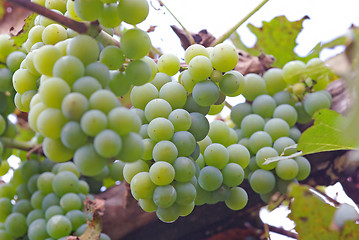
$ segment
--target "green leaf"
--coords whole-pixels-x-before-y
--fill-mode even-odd
[[[343,126],[345,126],[347,121],[343,116],[336,112],[332,110],[327,109],[323,109],[314,114],[314,125],[306,130],[301,136],[298,143],[298,150],[302,151],[303,155],[308,154],[329,151],[340,150],[357,149],[356,141],[356,137],[350,135],[345,131]]]
[[[24,42],[28,39],[28,34],[30,30],[34,25],[34,21],[37,14],[33,13],[28,17],[26,18],[25,23],[22,30],[15,36],[14,36],[11,38],[15,41],[14,42],[15,47],[20,48]]]

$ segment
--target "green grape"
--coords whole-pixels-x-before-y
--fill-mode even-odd
[[[229,198],[225,201],[226,206],[232,210],[240,210],[244,208],[247,204],[248,200],[248,196],[246,192],[243,188],[239,187],[235,187],[230,189],[230,194]]]
[[[91,94],[102,88],[100,83],[94,78],[89,76],[84,76],[86,77],[82,77],[75,81],[73,85],[72,86],[72,90],[73,92],[77,92],[82,94],[88,98],[90,98]]]
[[[272,162],[268,164],[264,164],[267,158],[273,157],[277,157],[278,155],[277,151],[274,148],[270,147],[264,147],[260,149],[259,149],[255,157],[256,162],[259,167],[265,170],[270,170],[275,168],[277,164],[277,162]]]
[[[29,110],[29,108],[26,108],[21,102],[21,97],[23,96],[18,93],[16,93],[15,96],[14,101],[16,108],[17,108],[21,111],[24,112],[28,112]]]
[[[191,203],[195,200],[196,196],[196,188],[189,182],[174,182],[174,185],[173,185],[176,191],[177,195],[176,199],[176,203],[182,206],[184,206]]]
[[[43,198],[46,196],[39,190],[37,190],[37,191],[33,193],[30,200],[32,208],[37,209],[41,209]],[[38,180],[38,179],[39,178],[35,179]],[[36,183],[37,185],[37,180]]]
[[[45,172],[41,174],[37,180],[37,186],[41,193],[42,193],[45,195],[50,193],[53,192],[52,183],[53,180],[55,176],[56,175],[50,172]]]
[[[71,32],[73,33],[74,31],[69,28],[67,30],[68,36],[69,38],[65,40],[59,42],[54,45],[54,46],[58,48],[64,56],[66,55],[66,51],[67,47],[68,44],[71,39],[72,38],[78,35],[75,31],[76,34],[71,34]],[[33,47],[37,44],[39,43],[35,43]]]
[[[109,129],[106,129],[101,132],[95,136],[94,141],[94,147],[97,153],[101,156],[107,158],[113,157],[117,155],[121,150],[122,146],[122,141],[120,136],[114,131]]]
[[[151,199],[153,195],[156,185],[151,181],[150,174],[147,172],[140,172],[135,175],[132,179],[130,183],[131,192],[134,198],[137,199]]]
[[[186,103],[184,107],[182,108],[184,109],[191,113],[193,112],[197,112],[202,114],[205,115],[209,112],[210,108],[209,106],[201,106],[197,103],[192,95],[188,95]]]
[[[159,92],[159,98],[161,98],[165,100],[171,105],[172,109],[178,109],[183,108],[187,100],[187,93],[184,87],[180,84],[176,82],[171,82],[164,84],[161,88]]]
[[[152,46],[150,38],[148,34],[140,29],[136,28],[132,28],[134,29],[127,30],[123,35],[120,40],[121,49],[128,58],[135,59],[137,60],[142,58],[148,54]]]
[[[353,221],[355,222],[359,218],[359,214],[358,214],[356,209],[353,206],[346,203],[343,203],[338,206],[340,207],[336,209],[336,210],[333,217],[333,223],[331,224],[335,224],[338,228],[345,228],[345,225],[348,225],[347,222]]]
[[[154,145],[152,154],[154,161],[158,162],[160,161],[164,161],[169,163],[173,163],[176,159],[178,155],[178,151],[176,145],[170,141],[165,140],[159,142]]]
[[[29,41],[34,43],[41,42],[42,42],[42,33],[45,28],[46,27],[39,25],[35,25],[37,26],[33,26],[29,31],[28,35],[28,39]]]
[[[222,184],[223,180],[223,176],[221,172],[218,168],[211,166],[207,166],[203,168],[200,171],[198,178],[198,182],[201,188],[202,188],[206,191],[213,191],[218,189]]]
[[[174,75],[179,71],[180,67],[180,62],[176,55],[169,53],[165,54],[164,54],[159,58],[157,63],[158,71],[167,74],[168,76],[172,76]]]
[[[275,101],[271,96],[267,95],[260,95],[253,100],[252,107],[253,113],[257,114],[263,117],[264,118],[268,118],[272,117],[274,111],[276,107],[277,106]]]
[[[34,174],[36,175],[31,176],[27,183],[27,185],[28,189],[31,194],[34,194],[35,191],[37,191],[37,187],[36,185],[38,176],[40,175],[38,174]]]
[[[221,144],[226,142],[229,134],[229,129],[227,125],[223,121],[219,120],[214,120],[208,125],[210,125],[208,135],[211,139],[213,143],[221,143]]]
[[[91,144],[86,144],[75,151],[73,158],[75,164],[83,175],[90,176],[95,176],[101,172],[106,165],[106,159],[97,154],[95,149],[93,145]]]
[[[216,190],[212,192],[211,193],[211,199],[209,204],[215,203],[217,202],[224,201],[228,199],[230,195],[230,188],[229,188],[224,185],[221,186],[221,187]]]
[[[311,166],[309,161],[304,157],[298,157],[294,159],[296,162],[298,166],[298,173],[296,177],[296,179],[300,181],[306,179],[309,175],[311,170]]]
[[[302,102],[298,102],[295,104],[295,108],[297,112],[298,117],[297,118],[297,122],[303,124],[308,122],[311,121],[312,117],[307,113],[304,107],[304,104]]]
[[[211,75],[210,77],[211,81],[215,82],[219,82],[223,79],[223,75],[222,72],[221,72],[217,70],[213,70]],[[228,74],[230,72],[229,70]]]
[[[28,189],[27,186],[27,184],[20,184],[16,190],[16,194],[18,197],[18,199],[29,199],[31,198],[31,194]],[[3,188],[0,187],[0,191],[9,190],[11,191],[10,194],[8,192],[7,194],[5,193],[0,194],[1,197],[13,198],[14,194],[12,190],[13,189],[4,189],[4,186],[9,186],[7,185],[3,185]]]
[[[45,212],[49,207],[54,206],[58,206],[59,204],[60,199],[59,198],[55,193],[50,193],[48,194],[47,194],[44,198],[42,202],[42,209],[45,213],[45,217],[46,216],[46,212]]]
[[[252,101],[258,96],[264,94],[266,94],[267,90],[266,89],[266,84],[264,80],[261,76],[258,75],[253,73],[250,73],[244,76],[245,80],[244,86],[243,95],[248,101]]]
[[[236,65],[238,61],[238,54],[236,50],[233,46],[230,45],[225,43],[221,43],[217,45],[211,50],[210,57],[213,67],[217,70],[222,72],[226,72],[232,70]]]
[[[185,70],[185,72],[184,70],[180,76],[181,76],[180,82],[188,92],[192,92],[195,85],[196,85],[197,81],[194,81],[188,70]]]
[[[276,118],[280,118],[286,121],[290,127],[294,126],[295,122],[296,123],[298,116],[297,112],[295,108],[288,104],[283,104],[276,107],[273,113],[273,117]]]
[[[131,86],[129,79],[128,80],[123,72],[120,72],[114,71],[110,73],[109,89],[117,96],[122,96],[124,95],[130,90]]]
[[[64,211],[61,207],[57,205],[53,205],[46,209],[45,214],[45,218],[47,221],[52,217],[56,215],[64,215]]]
[[[109,174],[112,179],[116,181],[122,181],[124,178],[123,171],[125,164],[123,161],[120,161],[118,160],[113,163],[109,165]]]
[[[121,19],[125,22],[129,24],[135,25],[145,20],[149,12],[149,6],[147,1],[145,0],[122,0],[119,2],[118,9],[118,13]]]
[[[306,85],[304,83],[300,82],[299,83],[295,83],[292,87],[292,91],[294,95],[301,96],[303,96],[304,92],[305,94],[306,89]]]
[[[101,15],[104,10],[104,4],[99,0],[76,0],[74,3],[74,10],[77,15],[78,16],[82,19],[86,21],[94,21],[98,19]]]
[[[87,227],[87,224],[83,224],[75,231],[75,235],[77,236],[81,236],[85,231]]]
[[[108,67],[104,64],[100,62],[95,62],[88,64],[85,69],[85,75],[93,77],[100,83],[103,88],[105,88],[108,84],[110,80],[110,75]]]
[[[81,119],[81,127],[84,132],[88,135],[91,136],[95,136],[107,127],[107,118],[105,114],[99,110],[95,109],[92,109],[83,114],[82,118]]]
[[[90,96],[89,103],[89,108],[92,109],[96,109],[100,110],[106,114],[107,114],[114,108],[121,105],[117,98],[110,90],[104,89],[100,89],[95,92]]]
[[[250,149],[252,153],[256,154],[258,151],[260,149],[264,147],[271,147],[273,142],[271,137],[267,132],[263,131],[258,131],[254,133],[253,133],[249,139],[249,149]]]
[[[70,86],[72,86],[75,81],[84,75],[85,71],[84,65],[83,64],[77,57],[73,56],[63,56],[56,61],[53,67],[53,76],[60,78],[61,78],[66,81],[69,85]]]
[[[156,143],[156,142],[152,141],[154,140],[149,139],[149,136],[144,136],[147,137],[143,139],[144,147],[144,152],[142,158],[144,160],[152,160],[154,158],[153,155],[153,149]],[[156,156],[157,159],[162,157],[160,157],[160,156]],[[161,154],[161,152],[157,152],[156,150],[156,153]],[[147,133],[147,127],[146,129],[146,135]],[[168,155],[166,154],[165,154],[166,156]],[[143,135],[142,137],[144,137]],[[176,150],[177,152],[177,149]]]
[[[283,73],[283,77],[286,82],[290,84],[294,84],[298,82],[302,79],[303,75],[306,74],[306,66],[302,61],[296,60],[295,61],[291,61],[285,64],[282,71]]]
[[[47,45],[52,45],[56,44],[56,43],[64,40],[67,39],[67,33],[66,29],[62,26],[58,24],[51,24],[47,26],[46,26],[42,33],[42,42]]]
[[[207,119],[203,114],[195,112],[191,112],[193,113],[190,113],[191,121],[191,125],[189,129],[188,130],[194,137],[197,140],[195,141],[200,141],[204,139],[207,135],[209,131],[210,125]],[[171,121],[170,117],[169,118]]]
[[[204,107],[209,106],[213,104],[218,100],[219,96],[219,89],[217,85],[211,81],[207,80],[199,82],[194,86],[193,90],[192,95],[194,99],[197,104]]]
[[[64,146],[70,149],[74,150],[88,143],[88,136],[82,131],[81,126],[78,122],[72,121],[64,125],[61,132],[61,140]]]
[[[262,131],[264,129],[265,123],[264,119],[260,116],[256,114],[249,114],[242,119],[241,124],[241,128],[243,136],[248,137],[249,137],[254,133],[258,131]]]
[[[148,126],[148,134],[153,141],[158,142],[164,140],[169,140],[173,137],[174,133],[174,129],[173,125],[169,120],[162,117],[157,117],[150,122]],[[146,114],[146,109],[145,112]]]
[[[66,212],[68,212],[72,210],[81,210],[82,206],[82,202],[80,198],[77,194],[73,193],[67,193],[61,197],[60,201],[60,205],[62,209]]]
[[[8,68],[12,73],[19,69],[20,67],[21,62],[26,58],[26,54],[20,51],[15,51],[11,53],[10,53],[6,59],[6,64]]]
[[[208,166],[213,166],[219,169],[223,169],[227,164],[229,160],[229,154],[226,148],[222,145],[218,143],[214,143],[207,146],[207,147],[204,152],[203,156],[205,161]]]
[[[301,131],[297,128],[296,127],[292,127],[290,130],[290,135],[288,136],[296,142],[296,143],[298,142],[301,135]]]
[[[195,165],[194,161],[189,158],[185,157],[179,157],[173,162],[173,166],[175,171],[175,175],[174,179],[178,182],[187,182],[191,180],[195,175],[196,168]]]
[[[49,236],[46,229],[46,222],[44,219],[40,218],[35,220],[29,224],[28,232],[27,237],[28,235],[29,240],[33,240],[44,239],[48,238]]]
[[[185,131],[189,129],[191,127],[192,121],[191,115],[185,110],[183,109],[176,109],[172,111],[168,117],[168,118],[172,123],[176,132],[179,131]]]
[[[242,91],[244,87],[245,86],[242,87],[241,81],[242,77],[244,81],[244,79],[242,75],[241,74],[239,78],[237,75],[238,74],[232,74],[232,71],[229,72],[224,74],[222,78],[219,83],[219,86],[222,92],[226,95],[230,96],[234,96],[233,94],[237,95],[236,96],[240,94],[239,90]]]
[[[237,186],[243,182],[244,178],[244,171],[242,167],[239,164],[235,163],[229,163],[223,168],[222,172],[223,176],[223,182],[226,186],[230,187],[234,187]]]
[[[205,47],[203,45],[197,44],[192,44],[194,45],[190,45],[186,50],[184,56],[184,60],[188,65],[191,60],[191,59],[197,56],[204,56],[208,58],[209,58],[209,54]]]
[[[5,221],[8,216],[12,213],[12,210],[13,206],[10,199],[9,198],[1,197],[0,200],[0,221],[3,222]]]
[[[5,92],[11,89],[12,87],[12,75],[9,69],[7,68],[1,68],[0,71],[0,92]],[[13,70],[16,71],[17,69]],[[19,87],[21,87],[20,85]]]
[[[30,109],[30,103],[32,99],[32,97],[38,92],[35,90],[30,90],[21,95],[21,102],[22,106],[26,108],[27,111],[31,110]]]
[[[127,162],[132,162],[137,160],[141,158],[144,152],[144,144],[140,135],[132,132],[129,133],[129,134],[122,136],[122,149],[118,156],[117,157],[121,160]]]
[[[157,73],[156,73],[154,77],[151,81],[150,83],[154,85],[157,89],[159,91],[163,85],[169,82],[171,82],[171,79],[167,74],[159,72]],[[153,75],[153,72],[152,73]]]
[[[150,177],[153,183],[159,186],[162,186],[170,184],[173,181],[175,177],[175,170],[174,168],[170,163],[162,161],[157,161],[159,162],[156,162],[150,167],[149,172]]]
[[[193,57],[190,61],[188,65],[188,71],[195,82],[199,82],[205,80],[210,77],[213,70],[211,60],[207,57],[202,55],[198,55],[198,56]]]
[[[35,69],[40,73],[44,75],[52,76],[53,67],[57,60],[61,58],[62,54],[60,50],[54,46],[50,45],[46,45],[37,50],[34,56],[33,62],[34,64]]]
[[[176,146],[178,151],[178,156],[187,156],[191,155],[194,151],[196,147],[196,141],[192,134],[190,132],[184,131],[178,131],[180,132],[175,132],[171,140]]]
[[[0,229],[0,239],[5,240],[13,240],[13,237],[6,231],[4,230],[6,229]]]
[[[35,209],[31,211],[27,216],[26,221],[28,226],[33,222],[38,219],[43,219],[45,217],[43,212],[42,209]],[[29,228],[28,233],[30,229],[30,226]]]
[[[13,75],[12,80],[13,86],[17,93],[22,94],[30,90],[37,90],[36,82],[38,78],[38,77],[34,75],[27,69],[18,69]]]
[[[241,126],[241,123],[244,117],[252,113],[253,113],[251,105],[247,103],[241,103],[232,107],[230,117],[231,115],[231,119],[237,126]]]
[[[156,213],[157,217],[163,222],[167,223],[171,223],[177,220],[180,214],[180,209],[178,205],[177,204],[173,204],[173,205],[167,208],[163,208],[159,207],[157,208]]]
[[[6,174],[10,169],[10,166],[8,161],[6,160],[1,160],[0,163],[0,176],[2,176]]]
[[[62,171],[57,174],[56,175],[52,183],[54,192],[59,196],[63,196],[65,194],[70,192],[77,193],[79,188],[78,178],[73,172],[67,171]],[[92,167],[97,167],[93,165],[92,165]]]
[[[266,122],[265,126],[264,127],[264,131],[268,133],[272,138],[273,141],[277,140],[280,137],[288,137],[290,132],[290,128],[287,122],[282,119],[278,118],[273,118]]]
[[[26,218],[23,214],[15,212],[16,213],[12,213],[6,218],[5,225],[5,229],[12,237],[17,238],[18,238],[26,234],[27,230],[28,226],[27,228]]]
[[[236,131],[232,128],[228,128],[229,132],[229,135],[227,139],[223,144],[225,147],[231,146],[229,145],[236,144],[238,141],[238,137]]]
[[[229,146],[228,145],[227,150],[229,154],[229,163],[236,163],[240,165],[243,169],[247,167],[249,163],[250,157],[250,153],[246,147],[240,144],[233,144]]]
[[[171,206],[175,203],[177,197],[177,193],[175,189],[172,185],[165,185],[163,186],[157,186],[153,194],[153,200],[156,205],[161,208],[167,208]]]
[[[80,180],[79,183],[79,190],[80,194],[88,195],[89,191],[89,186],[87,182],[83,180]],[[111,176],[113,176],[115,171],[112,168]],[[122,175],[122,170],[121,173]],[[117,175],[117,172],[116,173]]]
[[[276,181],[275,177],[273,173],[269,171],[261,169],[258,169],[253,172],[249,180],[250,185],[252,189],[256,192],[260,194],[265,194],[270,192],[274,189]]]
[[[125,180],[129,183],[130,183],[133,177],[138,173],[143,172],[147,172],[149,171],[149,167],[148,165],[145,161],[141,160],[137,160],[137,161],[126,163],[123,168],[123,175]]]
[[[273,97],[276,102],[278,106],[283,104],[287,104],[293,106],[294,106],[295,102],[294,98],[293,98],[289,92],[285,91],[280,91],[273,95]]]
[[[204,204],[208,202],[211,197],[211,192],[205,190],[200,187],[200,185],[199,184],[196,188],[196,194],[195,205],[199,206]]]
[[[151,76],[150,81],[152,81],[156,75],[158,71],[158,68],[156,63],[153,59],[148,56],[146,56],[140,59],[145,62],[150,66],[151,70]]]
[[[330,71],[328,67],[326,66],[325,62],[318,58],[313,58],[309,60],[306,65],[306,70],[308,74],[312,79],[316,79],[323,75],[328,74]]]
[[[63,13],[66,11],[66,2],[62,0],[45,0],[45,7],[49,9],[55,9]]]
[[[284,155],[290,155],[295,153],[298,151],[295,149],[289,149],[284,152],[284,150],[287,147],[292,146],[295,144],[296,144],[294,140],[289,137],[280,137],[273,143],[273,147],[278,153],[278,154],[282,155],[284,153]]]
[[[151,77],[152,71],[149,65],[149,64],[144,61],[140,60],[135,60],[131,62],[130,62],[127,67],[125,73],[126,73],[126,77],[129,79],[130,83],[136,86],[140,86],[150,81]]]
[[[98,19],[99,23],[103,26],[107,28],[114,28],[120,25],[122,21],[122,20],[119,15],[118,12],[117,4],[106,4],[100,15]]]
[[[321,109],[326,108],[330,108],[331,102],[325,94],[322,93],[324,92],[313,92],[315,93],[311,93],[306,96],[303,103],[305,111],[311,116],[313,116],[314,113]]]
[[[157,89],[154,85],[150,83],[147,83],[141,86],[134,86],[131,91],[130,96],[131,102],[133,107],[138,108],[144,110],[147,104],[152,100],[158,98],[159,94]]]
[[[49,138],[56,139],[60,138],[61,132],[62,127],[64,126],[67,120],[66,119],[62,113],[60,109],[52,108],[46,108],[38,115],[36,125],[39,132],[42,135]]]
[[[70,220],[64,216],[60,215],[55,215],[49,219],[46,225],[46,229],[49,235],[54,238],[57,239],[67,236],[71,233],[72,227]]]
[[[46,137],[43,142],[43,146],[42,144],[43,150],[45,155],[53,161],[56,162],[64,162],[69,160],[73,157],[74,151],[64,146],[60,139],[54,139],[48,138]]]
[[[84,65],[86,66],[91,63],[96,61],[98,59],[100,51],[96,40],[87,35],[78,35],[71,39],[68,44],[66,50],[67,55],[75,56],[76,57],[81,60]],[[100,12],[101,8],[97,8],[96,11],[98,13]],[[78,3],[83,2],[83,0],[79,0],[81,1],[75,1]],[[91,4],[87,1],[86,0],[86,4],[90,5]],[[95,1],[99,1],[97,0],[92,0]]]
[[[123,136],[130,133],[130,132],[134,132],[138,133],[140,130],[141,125],[141,121],[139,117],[138,117],[136,113],[124,107],[118,107],[111,110],[108,115],[108,127],[116,132],[121,136]]]
[[[86,214],[83,212],[79,210],[72,210],[68,212],[67,212],[65,216],[70,220],[72,228],[72,231],[76,231],[81,225],[86,224]]]
[[[268,70],[263,74],[263,78],[266,84],[267,90],[270,95],[273,95],[277,93],[278,92],[282,91],[287,87],[287,83],[285,81],[283,77],[283,73],[282,69],[276,68],[272,68]]]
[[[297,176],[299,169],[298,165],[295,160],[291,159],[285,159],[279,161],[276,166],[275,171],[278,177],[284,180],[291,180],[295,178]]]
[[[61,108],[61,104],[63,99],[66,95],[70,93],[71,90],[69,86],[65,81],[60,78],[57,78],[53,77],[55,78],[50,78],[48,79],[40,85],[39,92],[40,98],[41,100],[46,106],[56,108]]]
[[[121,67],[125,60],[125,56],[123,52],[119,47],[111,45],[107,46],[103,49],[102,50],[99,57],[100,62],[104,64],[111,70],[115,70],[121,68]],[[107,5],[112,7],[114,5]],[[107,8],[105,5],[105,9]]]

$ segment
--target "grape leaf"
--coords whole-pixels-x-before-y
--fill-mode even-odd
[[[343,127],[346,125],[347,119],[338,113],[332,110],[326,109],[322,109],[316,113],[313,117],[315,121],[313,126],[307,129],[301,136],[298,143],[298,150],[303,152],[303,155],[308,154],[329,151],[340,150],[357,149],[356,138],[345,131]]]
[[[20,48],[24,42],[28,39],[28,34],[31,29],[34,25],[34,21],[37,14],[34,13],[32,14],[26,18],[25,23],[22,29],[17,35],[12,37],[12,38],[14,41],[14,43],[15,47]]]

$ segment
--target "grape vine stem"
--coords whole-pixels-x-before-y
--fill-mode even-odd
[[[1,137],[0,140],[3,144],[5,149],[6,148],[13,148],[26,151],[29,151],[38,146],[38,144],[30,142],[26,142],[17,140],[10,138],[5,137]]]
[[[226,101],[225,102],[225,106],[229,108],[230,109],[232,109],[232,105],[230,104]]]
[[[250,12],[243,18],[231,28],[228,30],[222,35],[212,42],[211,46],[214,46],[225,41],[226,39],[230,37],[230,35],[234,32],[245,22],[253,15],[270,0],[264,0]]]

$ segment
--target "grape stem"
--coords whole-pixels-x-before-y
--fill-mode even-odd
[[[38,4],[34,3],[29,0],[6,0],[9,2],[14,3],[28,10],[30,10],[40,15],[44,16],[73,30],[81,34],[86,34],[96,39],[101,42],[105,46],[110,45],[114,45],[118,46],[120,45],[118,41],[102,30],[97,21],[89,23],[87,22],[79,22],[57,13]]]
[[[38,144],[30,142],[27,142],[21,141],[6,137],[1,137],[0,140],[3,144],[5,149],[6,148],[13,148],[25,151],[30,151],[34,148],[38,146]]]
[[[232,105],[230,104],[226,101],[225,102],[225,106],[229,108],[230,109],[232,109]]]
[[[245,22],[253,15],[263,6],[270,0],[264,0],[250,12],[243,18],[231,28],[228,30],[222,35],[212,42],[211,46],[214,46],[225,41],[228,37],[229,38],[232,33],[233,33]]]

